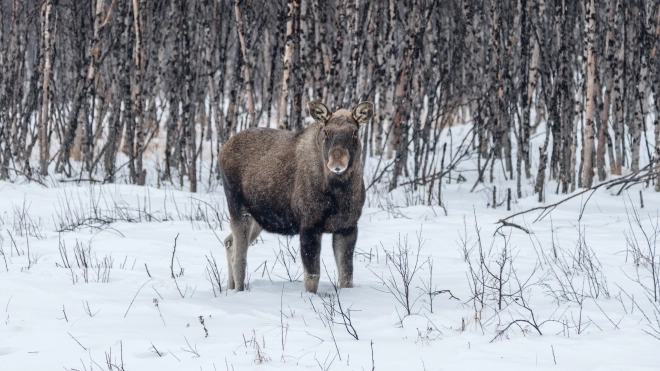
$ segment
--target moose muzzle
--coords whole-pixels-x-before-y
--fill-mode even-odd
[[[329,157],[327,165],[330,170],[331,171],[336,174],[341,174],[347,169],[349,161],[349,152],[346,148],[338,147],[333,147],[329,152]]]

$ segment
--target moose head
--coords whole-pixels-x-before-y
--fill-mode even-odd
[[[374,105],[370,102],[362,102],[351,111],[344,109],[340,109],[333,114],[323,103],[316,101],[312,101],[308,103],[309,111],[314,120],[323,125],[318,135],[317,140],[321,147],[324,161],[330,174],[339,177],[352,167],[355,161],[359,161],[361,152],[361,144],[359,138],[359,129],[361,125],[369,121],[372,117],[374,113]]]

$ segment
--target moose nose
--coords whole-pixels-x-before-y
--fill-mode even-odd
[[[328,166],[328,167],[333,173],[338,174],[342,174],[346,169],[346,167],[345,166],[341,166],[336,165],[332,166]]]

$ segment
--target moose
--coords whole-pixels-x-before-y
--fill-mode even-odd
[[[247,249],[263,230],[271,233],[300,236],[300,253],[304,271],[304,286],[306,291],[315,293],[319,286],[321,238],[323,233],[332,233],[332,244],[339,275],[339,287],[353,287],[353,258],[358,232],[357,224],[365,201],[365,192],[359,133],[360,126],[372,118],[375,106],[370,102],[359,103],[352,111],[340,109],[333,113],[322,103],[314,101],[308,103],[309,112],[315,122],[299,133],[267,128],[251,128],[238,133],[227,141],[218,157],[229,211],[231,233],[224,241],[228,264],[228,288],[243,291],[245,287]]]

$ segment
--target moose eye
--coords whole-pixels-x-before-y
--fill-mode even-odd
[[[328,132],[324,129],[322,131],[324,138],[328,138],[329,136]]]
[[[356,138],[358,137],[358,130],[354,130],[353,133],[353,137]]]

